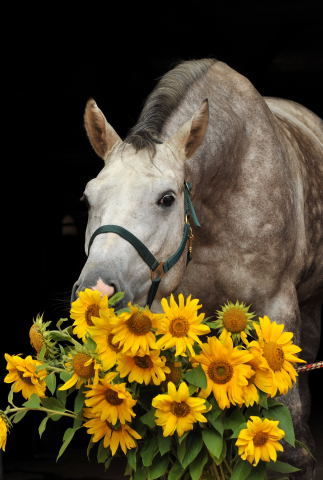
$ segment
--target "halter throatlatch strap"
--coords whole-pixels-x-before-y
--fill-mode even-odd
[[[114,233],[120,236],[133,245],[136,250],[145,263],[147,264],[151,271],[152,284],[149,291],[147,301],[148,306],[150,307],[155,297],[161,280],[164,274],[170,270],[179,260],[185,249],[187,242],[192,239],[192,230],[189,221],[191,217],[195,225],[199,227],[201,226],[199,222],[193,205],[190,196],[191,185],[185,182],[184,187],[185,224],[184,224],[182,240],[176,252],[165,262],[159,262],[151,252],[138,238],[125,228],[117,225],[104,225],[99,227],[93,234],[89,241],[88,252],[89,253],[94,240],[98,235],[105,233]],[[191,257],[191,246],[189,242],[189,245],[187,261],[189,261]]]

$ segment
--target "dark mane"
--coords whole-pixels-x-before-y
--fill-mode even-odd
[[[202,59],[182,62],[162,77],[152,92],[148,97],[136,125],[130,130],[124,142],[131,144],[137,151],[146,148],[154,154],[156,149],[156,144],[162,143],[159,139],[164,123],[178,106],[185,95],[189,87],[196,81],[205,74],[216,61],[215,59]]]

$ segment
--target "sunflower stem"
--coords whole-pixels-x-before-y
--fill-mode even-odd
[[[66,372],[66,370],[62,368],[52,366],[48,365],[46,365],[46,370],[51,370],[55,372]]]
[[[232,470],[230,466],[228,461],[227,461],[225,457],[223,460],[223,462],[228,471],[230,475],[232,474]]]
[[[222,464],[219,464],[219,465],[221,480],[226,480],[226,479],[222,466]]]
[[[6,411],[6,414],[16,413],[20,411],[40,411],[48,413],[52,415],[57,415],[66,416],[72,418],[76,418],[77,416],[74,412],[68,411],[64,411],[64,412],[56,410],[49,409],[44,407],[33,407],[35,408],[29,407],[16,407],[10,409]],[[70,412],[72,413],[68,413],[68,412]]]

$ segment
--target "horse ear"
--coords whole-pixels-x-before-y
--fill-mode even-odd
[[[192,118],[188,121],[171,137],[170,142],[174,144],[178,148],[184,152],[186,158],[190,158],[195,152],[201,144],[204,138],[208,125],[209,116],[209,112],[208,99],[205,99],[202,104],[198,111],[196,111]]]
[[[105,160],[108,154],[116,143],[121,141],[121,139],[112,127],[107,121],[104,115],[93,99],[89,99],[86,105],[84,116],[84,123],[87,134],[91,144],[98,156]]]

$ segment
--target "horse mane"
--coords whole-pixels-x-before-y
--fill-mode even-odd
[[[125,140],[126,143],[130,144],[135,148],[136,152],[145,148],[149,150],[154,155],[156,151],[156,144],[162,143],[159,138],[165,122],[179,105],[183,99],[190,86],[204,75],[217,60],[213,59],[203,59],[201,60],[193,60],[181,62],[161,78],[152,92],[148,97],[145,103],[142,111],[136,124],[129,132]]]

